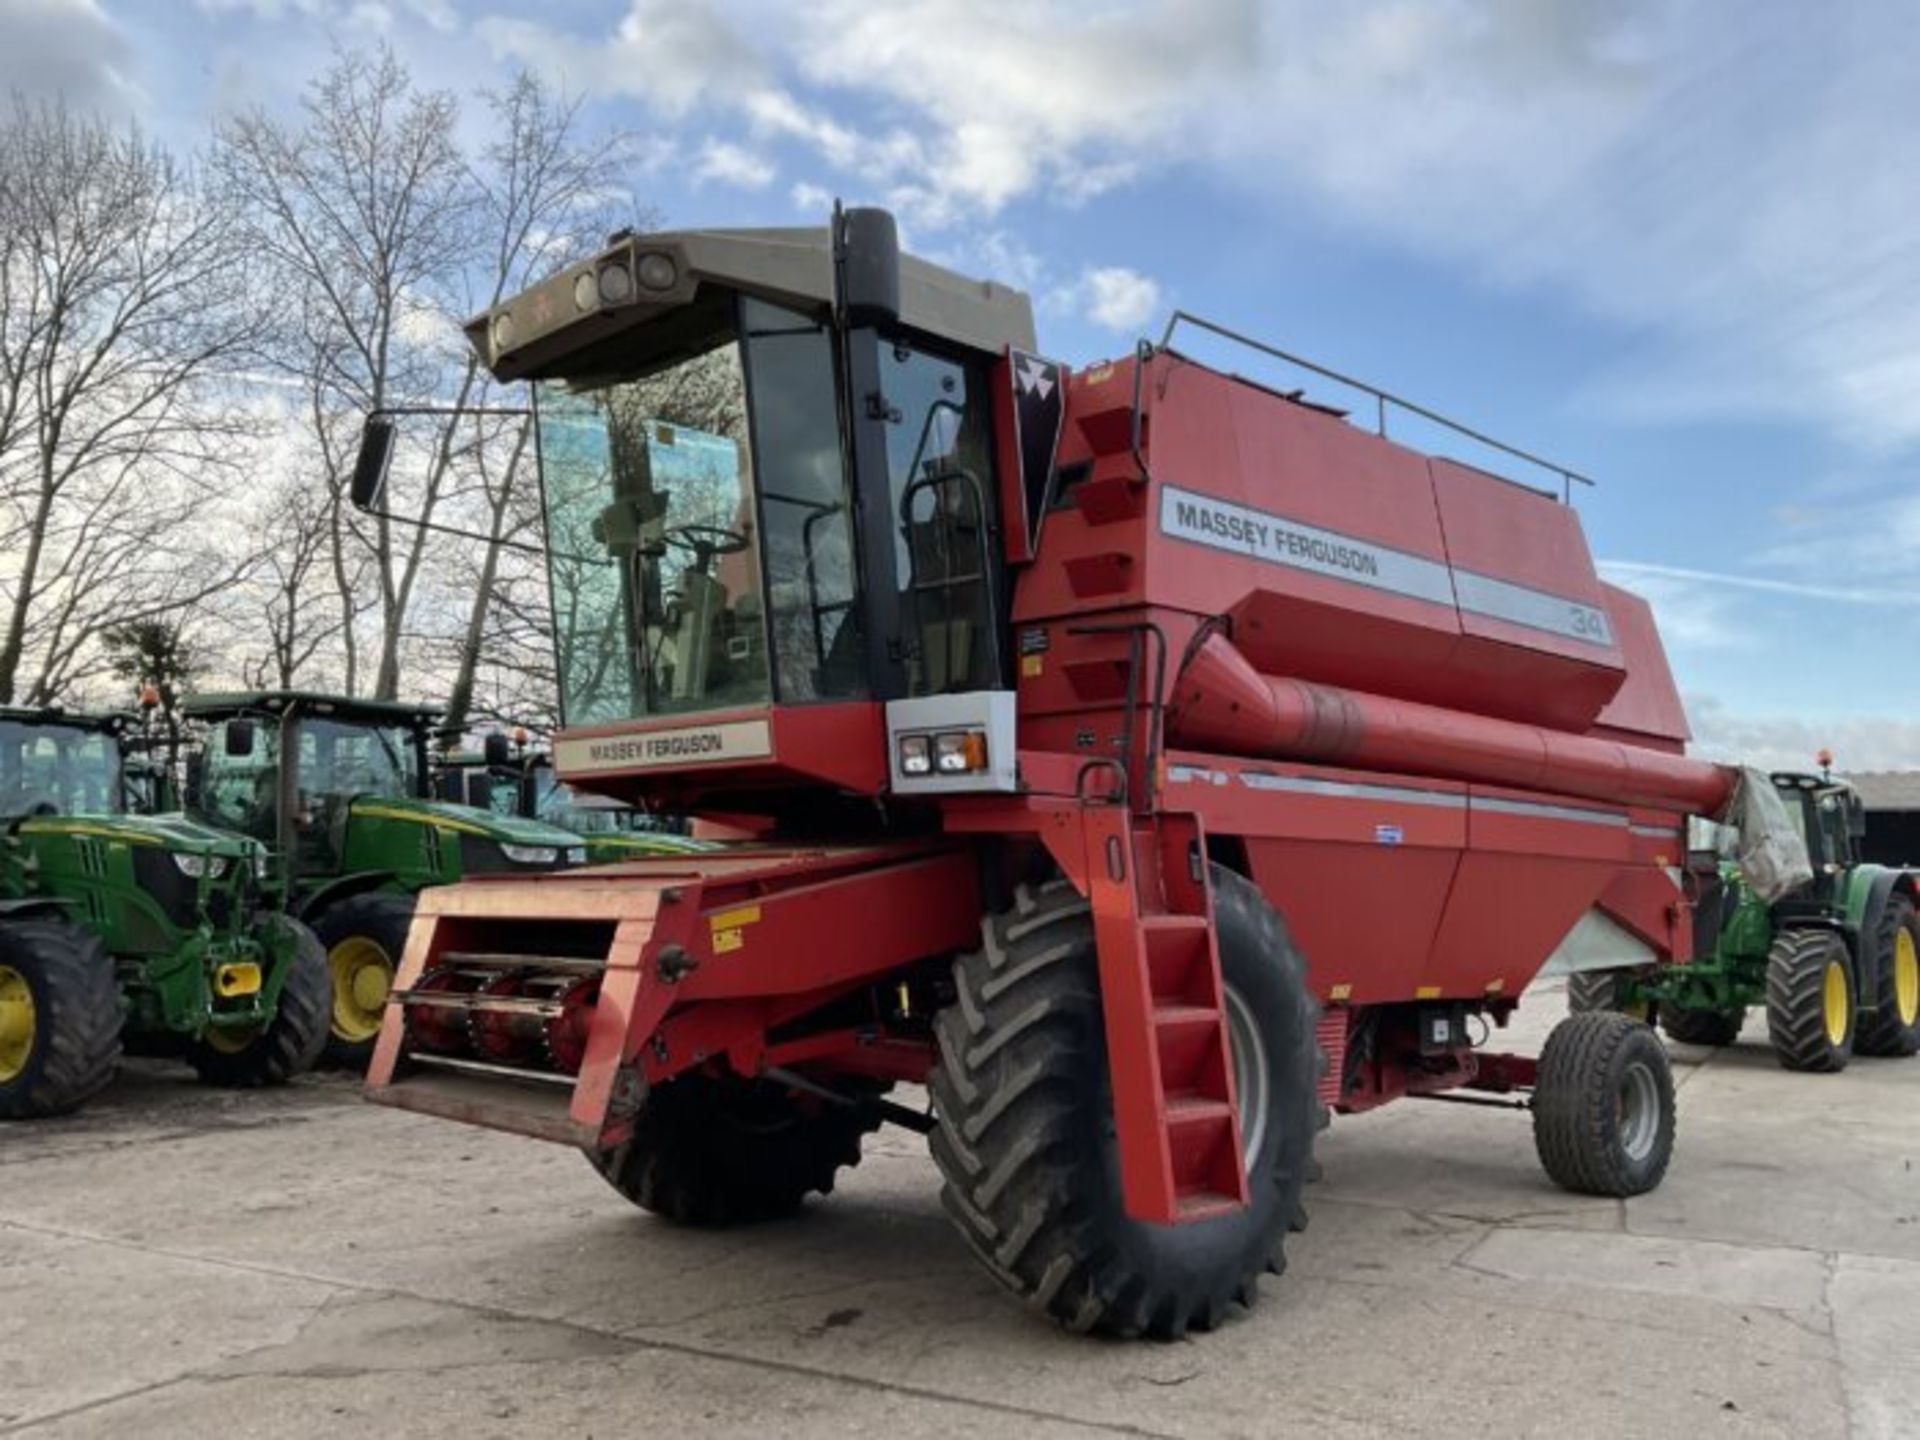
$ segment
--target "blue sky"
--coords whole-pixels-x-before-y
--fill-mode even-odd
[[[106,104],[189,146],[225,106],[287,106],[334,44],[389,40],[423,84],[468,90],[528,63],[589,98],[588,123],[634,131],[633,189],[671,224],[814,222],[835,196],[893,206],[918,251],[1031,289],[1046,350],[1077,362],[1124,350],[1179,304],[1358,374],[1600,478],[1578,503],[1607,573],[1653,598],[1697,728],[1711,748],[1785,763],[1830,743],[1856,769],[1920,764],[1920,485],[1920,84],[1920,15],[1898,0],[1820,7],[1766,0],[1727,7],[1600,0],[1189,0],[1166,6],[1011,0],[550,0],[537,7],[481,0],[0,0],[0,82]]]

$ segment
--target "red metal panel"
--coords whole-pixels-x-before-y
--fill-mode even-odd
[[[1627,680],[1598,717],[1595,728],[1639,742],[1676,750],[1692,736],[1650,605],[1643,598],[1611,585],[1601,585],[1627,666]]]

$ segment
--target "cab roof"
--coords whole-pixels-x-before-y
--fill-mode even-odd
[[[206,722],[243,714],[261,713],[284,714],[293,709],[304,715],[318,715],[369,724],[398,724],[422,728],[442,718],[443,708],[422,703],[405,703],[306,691],[255,690],[199,694],[186,697],[180,702],[181,713]]]
[[[464,329],[478,357],[499,380],[526,379],[572,371],[582,353],[614,336],[683,310],[689,323],[731,290],[824,318],[834,301],[834,262],[830,228],[820,226],[690,230],[617,235],[608,247],[470,319]],[[900,257],[900,320],[905,327],[966,347],[998,355],[1011,346],[1031,350],[1035,339],[1029,296],[997,282],[974,279],[904,253]]]
[[[131,716],[116,712],[94,713],[69,711],[57,706],[43,707],[28,707],[0,705],[0,721],[117,733],[126,729],[131,723]]]

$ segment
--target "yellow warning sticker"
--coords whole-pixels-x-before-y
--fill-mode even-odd
[[[1353,986],[1349,983],[1331,985],[1329,992],[1329,999],[1335,1001],[1345,1001],[1351,997]]]
[[[1023,677],[1032,678],[1042,676],[1044,669],[1044,657],[1038,653],[1021,657],[1021,673]]]
[[[744,927],[760,922],[762,909],[757,905],[748,905],[714,913],[709,919],[711,934],[711,948],[714,954],[726,954],[744,947]]]
[[[1441,986],[1421,986],[1416,988],[1415,998],[1419,1000],[1427,1000],[1439,998],[1441,994]]]

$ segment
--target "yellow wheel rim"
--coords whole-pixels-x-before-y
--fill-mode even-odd
[[[336,943],[327,953],[332,985],[332,1033],[336,1039],[360,1044],[378,1035],[396,969],[383,945],[367,936],[350,936]]]
[[[1920,1017],[1920,954],[1910,929],[1903,925],[1897,932],[1895,940],[1893,974],[1893,992],[1897,1017],[1901,1027],[1913,1026]]]
[[[1838,961],[1830,961],[1825,971],[1823,997],[1823,1013],[1827,1037],[1831,1045],[1837,1047],[1844,1044],[1848,1034],[1850,1021],[1850,997],[1845,966]]]
[[[33,996],[25,976],[10,967],[0,966],[0,1083],[11,1082],[24,1072],[33,1052],[36,1032],[36,1014]]]

